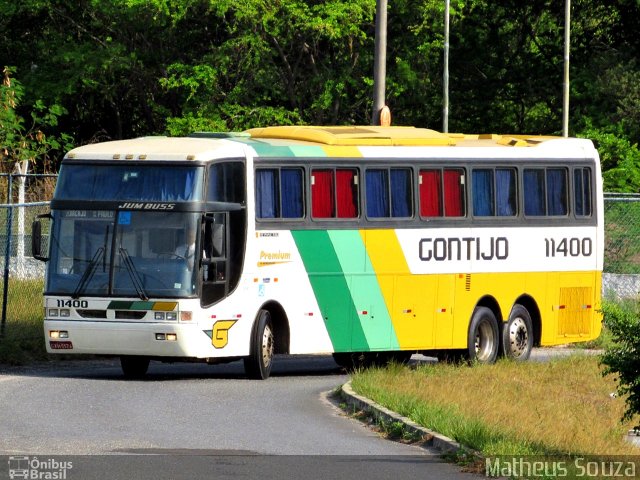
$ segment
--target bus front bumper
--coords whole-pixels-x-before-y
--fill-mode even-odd
[[[195,324],[186,325],[184,324],[152,323],[71,321],[45,319],[44,330],[47,352],[54,354],[132,355],[163,357],[207,358],[216,355],[209,336]]]

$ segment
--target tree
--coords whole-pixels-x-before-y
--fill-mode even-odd
[[[0,158],[2,162],[2,167],[5,171],[13,169],[15,165],[21,162],[30,162],[45,172],[52,168],[51,159],[51,152],[59,152],[70,147],[71,139],[68,135],[46,135],[46,130],[57,126],[59,116],[65,113],[64,109],[57,104],[47,108],[41,100],[34,103],[28,122],[16,112],[25,92],[20,83],[11,77],[12,69],[6,66],[3,71],[3,80],[0,86]],[[26,173],[26,165],[19,172]]]

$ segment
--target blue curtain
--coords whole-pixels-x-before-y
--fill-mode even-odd
[[[568,211],[567,204],[567,173],[566,169],[556,168],[546,170],[547,182],[547,200],[548,214],[554,216],[560,216],[567,215]]]
[[[496,207],[498,216],[514,216],[516,213],[516,174],[514,169],[496,169]]]
[[[156,201],[163,202],[202,200],[203,168],[195,167],[182,167],[160,168],[153,166],[106,166],[102,167],[93,165],[66,165],[62,167],[56,190],[57,197],[63,199],[103,201],[107,200],[122,201]]]
[[[412,217],[412,198],[411,171],[408,169],[391,169],[390,173],[391,187],[391,209],[392,217]]]
[[[545,215],[545,200],[544,169],[528,169],[524,171],[523,183],[524,181],[524,191],[525,215],[536,216]]]
[[[302,170],[298,168],[293,169],[287,168],[281,169],[281,194],[282,218],[299,218],[303,217],[303,198],[302,175]]]
[[[276,218],[278,215],[278,197],[277,174],[277,170],[273,169],[258,169],[256,172],[256,214],[258,218]]]
[[[578,216],[584,216],[584,195],[583,186],[582,169],[575,169],[574,172],[575,203],[575,214]]]
[[[578,216],[591,216],[591,202],[590,169],[586,168],[574,169],[575,202],[575,214]]]
[[[490,216],[494,215],[494,197],[493,174],[493,170],[487,169],[474,169],[472,173],[473,205],[473,212],[474,216]]]
[[[376,218],[389,217],[389,195],[387,187],[387,170],[377,169],[370,169],[366,171],[366,188],[367,214],[369,217]]]

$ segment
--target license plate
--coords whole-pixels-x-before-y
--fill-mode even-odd
[[[73,346],[71,341],[50,341],[50,348],[53,349],[61,349],[66,350],[73,349]]]

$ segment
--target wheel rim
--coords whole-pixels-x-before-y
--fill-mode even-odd
[[[477,327],[475,339],[475,347],[476,359],[481,362],[489,361],[495,349],[495,338],[493,330],[489,321],[484,319]]]
[[[523,318],[517,317],[509,324],[509,341],[511,348],[511,354],[514,358],[518,358],[525,354],[528,348],[529,334],[526,323]]]
[[[261,350],[263,364],[267,369],[270,365],[272,360],[274,349],[273,334],[270,325],[266,325],[263,332]]]

